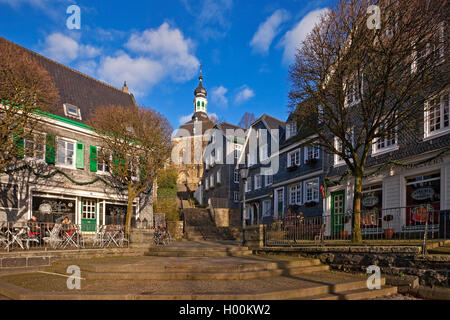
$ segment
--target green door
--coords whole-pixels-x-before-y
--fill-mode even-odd
[[[281,220],[283,218],[284,196],[284,190],[285,189],[281,188],[277,190],[276,191],[277,212],[277,216],[278,220]]]
[[[333,233],[342,231],[344,228],[343,217],[345,210],[345,190],[341,190],[336,192],[331,193],[331,229]]]
[[[92,199],[82,199],[81,208],[82,206],[81,225],[81,230],[85,232],[95,232],[96,230],[96,226],[97,218],[96,220],[97,212],[97,201]]]

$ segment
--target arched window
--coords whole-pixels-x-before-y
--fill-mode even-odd
[[[200,101],[197,101],[197,106],[200,106]]]
[[[203,101],[202,102],[202,107],[206,106],[205,105]]]

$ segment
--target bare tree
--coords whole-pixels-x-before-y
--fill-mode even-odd
[[[237,125],[243,128],[248,129],[252,123],[256,120],[255,117],[255,115],[253,113],[245,112],[240,121]]]
[[[110,179],[115,185],[119,191],[123,190],[127,192],[128,204],[127,202],[126,231],[129,234],[133,212],[133,201],[142,194],[150,192],[159,170],[163,168],[170,154],[171,148],[171,138],[172,129],[167,119],[152,109],[142,107],[104,106],[96,109],[88,122],[99,135],[101,151],[98,156],[98,161],[104,162],[110,169]]]
[[[45,69],[28,53],[14,44],[0,37],[0,143],[1,147],[0,158],[0,172],[10,165],[14,164],[18,158],[23,157],[25,153],[34,151],[24,148],[23,142],[25,140],[34,141],[34,132],[39,130],[41,124],[38,120],[38,116],[39,112],[51,112],[59,101],[59,96],[58,91],[51,77]]]
[[[352,222],[352,242],[362,242],[360,220],[362,181],[365,174],[367,160],[373,143],[380,139],[395,137],[402,139],[418,127],[418,122],[424,120],[424,103],[433,93],[437,93],[449,84],[447,50],[444,44],[448,36],[446,21],[449,15],[448,1],[414,0],[409,1],[369,0],[341,0],[326,13],[308,36],[297,53],[295,63],[290,70],[292,89],[290,93],[290,104],[299,126],[315,136],[314,141],[326,151],[342,159],[345,163],[354,180],[354,188]]]

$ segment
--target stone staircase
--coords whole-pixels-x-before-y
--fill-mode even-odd
[[[185,231],[187,239],[192,241],[209,240],[234,240],[233,234],[220,229],[216,226],[212,220],[210,215],[208,209],[196,208],[187,208],[182,210],[186,221],[185,227]]]
[[[95,283],[108,286],[115,286],[121,283],[127,287],[138,288],[132,295],[128,294],[126,299],[173,300],[276,300],[280,299],[303,300],[339,300],[372,299],[397,294],[397,287],[387,286],[385,278],[381,279],[382,288],[377,290],[369,290],[366,283],[367,275],[355,275],[338,272],[330,272],[329,266],[322,264],[319,259],[309,258],[283,259],[262,255],[252,255],[250,250],[246,247],[235,246],[223,241],[209,241],[190,242],[186,241],[162,247],[150,248],[144,257],[137,257],[100,261],[79,261],[79,265],[83,272],[83,277],[91,284]],[[68,265],[73,262],[59,262],[45,270],[64,274]],[[110,297],[105,294],[97,297],[101,299]],[[117,292],[116,300],[122,294]]]

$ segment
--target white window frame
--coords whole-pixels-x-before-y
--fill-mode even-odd
[[[320,199],[320,180],[317,176],[317,178],[315,178],[307,180],[304,181],[304,202],[314,202],[318,203]],[[312,195],[314,196],[314,186],[317,185],[317,197],[312,197],[314,198],[308,200],[308,191],[311,187],[308,186],[309,181],[310,182],[315,182],[317,183],[312,186]]]
[[[286,124],[286,140],[296,135],[297,133],[297,123],[295,122],[290,122]]]
[[[216,174],[216,179],[218,184],[222,183],[221,182],[221,169],[219,169]]]
[[[394,137],[395,143],[391,143],[388,147],[388,142],[389,144],[391,139],[387,139],[387,135],[373,140],[372,143],[372,156],[383,154],[387,152],[391,152],[399,149],[398,140],[398,131],[396,126],[393,133]],[[379,147],[378,145],[380,141],[386,145],[383,147]]]
[[[64,105],[63,103],[64,112],[65,116],[66,116],[78,119],[78,120],[82,120],[80,108],[76,106],[71,104],[65,103]],[[76,110],[76,112],[72,112],[68,110],[71,108]]]
[[[238,203],[240,199],[240,196],[238,191],[234,191],[233,195],[233,199],[235,203]]]
[[[262,204],[262,216],[265,217],[272,216],[271,210],[271,206],[272,202],[271,200],[264,200]]]
[[[45,162],[45,137],[43,134],[35,133],[37,134],[33,134],[33,136],[34,140],[29,140],[31,139],[24,138],[24,146],[23,144],[24,150],[24,159],[27,160],[34,160],[38,162]],[[36,143],[40,144],[39,143],[38,141],[39,139],[42,143],[40,145],[42,148],[42,153],[41,157],[38,157],[37,154],[38,150],[36,148]],[[27,143],[31,143],[32,149],[32,154],[29,154],[27,148]]]
[[[338,155],[336,154],[334,154],[334,165],[335,167],[345,165],[345,160]],[[340,150],[343,146],[343,145],[338,137],[335,136],[334,139],[334,145],[337,150]],[[353,127],[350,132],[351,134],[351,135],[350,139],[353,146],[354,142],[354,134]],[[339,144],[341,143],[341,147],[339,149]],[[352,160],[351,158],[350,160]]]
[[[269,151],[268,144],[264,144],[266,145],[261,146],[259,152],[260,150],[260,160],[261,162],[263,161],[267,161],[265,160],[269,159]]]
[[[314,146],[306,146],[304,149],[304,163],[305,163],[310,159],[309,157],[309,150],[312,149],[313,149],[313,156],[311,159],[320,159],[320,148],[316,145],[312,145]],[[316,154],[317,152],[317,156]]]
[[[301,149],[299,148],[288,153],[287,158],[287,167],[289,168],[294,166],[298,166],[300,165],[300,161]],[[294,161],[292,161],[292,157],[294,154]],[[298,156],[295,156],[296,155]]]
[[[242,151],[242,145],[235,143],[234,144],[234,159],[239,159],[240,155]]]
[[[354,79],[358,77],[356,71],[354,74],[350,76],[351,80],[350,79],[350,83],[353,87],[352,92],[351,90],[350,93],[353,92],[352,97],[352,101],[348,102],[349,92],[348,93],[346,87],[346,82],[344,81],[343,85],[345,97],[344,105],[347,109],[347,107],[351,107],[361,102],[361,98],[360,96],[358,97],[359,93],[358,90],[357,83]],[[361,94],[365,93],[364,92],[364,77],[365,76],[361,75]]]
[[[268,174],[264,176],[265,178],[265,186],[269,186],[273,184],[273,176],[272,174]]]
[[[290,186],[289,185],[288,192],[289,192],[288,197],[289,198],[288,201],[289,205],[301,205],[303,197],[302,196],[302,185],[303,184],[299,183],[298,184]],[[292,195],[293,192],[294,194],[295,199],[293,199]]]
[[[262,176],[260,174],[256,174],[254,177],[255,182],[254,186],[255,186],[254,190],[257,190],[262,188]]]
[[[250,178],[251,179],[247,179],[245,182],[245,188],[246,192],[248,192],[252,191],[252,179]]]
[[[100,174],[106,174],[110,173],[111,168],[110,167],[108,171],[105,170],[106,163],[103,160],[102,165],[102,169],[99,168],[100,162],[100,156],[99,156],[102,151],[102,149],[101,147],[97,147],[97,152],[98,156],[97,163],[97,173]],[[112,163],[112,155],[110,152],[109,157],[110,163]]]
[[[214,183],[214,174],[213,174],[209,177],[210,179],[210,188],[214,188],[215,184]]]
[[[239,183],[240,181],[239,171],[238,170],[234,170],[233,177],[234,184],[235,183]]]
[[[56,147],[56,164],[57,166],[71,169],[75,169],[76,165],[76,142],[75,140],[59,137],[57,138]],[[60,141],[65,143],[65,152],[67,152],[67,144],[70,143],[73,145],[72,162],[72,164],[67,164],[67,157],[66,155],[65,160],[64,164],[63,164],[59,162],[59,151],[60,153],[59,147]]]
[[[444,135],[450,132],[450,90],[446,90],[429,99],[425,102],[424,115],[424,137],[425,139],[439,136]],[[431,132],[430,131],[430,115],[431,117],[430,108],[430,102],[435,99],[439,99],[439,108],[440,128]],[[448,126],[444,126],[445,111],[447,111]],[[444,105],[445,97],[447,97],[447,106]],[[444,108],[447,107],[447,110]]]
[[[209,178],[208,176],[205,180],[205,190],[206,192],[209,188]]]

